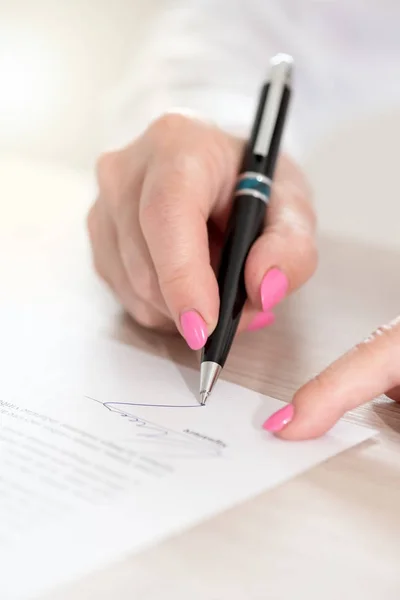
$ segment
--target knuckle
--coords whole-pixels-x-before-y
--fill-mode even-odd
[[[206,174],[208,177],[221,172],[226,160],[227,150],[232,143],[226,135],[208,124],[187,115],[176,113],[170,113],[162,115],[149,126],[149,133],[157,150],[157,157],[163,161],[167,160],[179,177],[190,175],[198,180]]]
[[[189,123],[193,123],[193,119],[185,115],[175,112],[171,112],[169,113],[165,113],[157,118],[150,124],[149,129],[150,133],[154,134],[163,138],[166,136],[174,136],[178,132],[180,132],[182,128],[187,126]]]
[[[180,114],[171,113],[161,116],[149,126],[149,136],[152,146],[155,150],[149,163],[149,171],[157,171],[153,180],[159,180],[162,184],[156,184],[152,193],[145,201],[157,203],[161,198],[171,196],[178,200],[184,193],[191,201],[204,207],[220,193],[222,181],[227,179],[228,165],[233,162],[236,167],[236,160],[229,159],[230,148],[232,141],[227,136],[215,128],[193,118]]]

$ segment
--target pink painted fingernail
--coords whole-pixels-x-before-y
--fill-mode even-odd
[[[262,281],[260,290],[262,307],[264,312],[268,311],[285,297],[288,289],[288,280],[285,274],[277,268],[273,268],[267,272]]]
[[[275,319],[275,315],[271,312],[259,312],[253,319],[250,323],[247,328],[248,331],[255,331],[263,328],[273,323]]]
[[[278,432],[282,430],[293,419],[294,413],[294,408],[292,404],[288,404],[288,405],[284,407],[276,412],[265,421],[263,425],[263,429],[270,432]]]
[[[181,315],[180,321],[183,335],[189,347],[193,350],[199,350],[205,345],[208,336],[206,323],[196,311],[187,311]]]

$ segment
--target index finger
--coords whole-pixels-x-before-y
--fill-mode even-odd
[[[318,437],[327,431],[347,412],[371,400],[390,389],[400,384],[400,317],[386,325],[381,327],[365,340],[335,362],[319,375],[308,383],[295,394],[293,402],[270,417],[263,426],[266,430],[275,432],[284,439],[299,440]]]
[[[178,328],[193,349],[198,349],[204,345],[208,336],[216,325],[219,308],[219,299],[217,281],[210,262],[207,222],[216,193],[209,176],[200,158],[175,152],[170,159],[157,161],[149,168],[143,185],[139,211],[140,224],[158,279],[161,291],[167,306]]]

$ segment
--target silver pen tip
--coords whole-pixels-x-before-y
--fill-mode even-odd
[[[202,391],[200,394],[200,403],[203,407],[205,405],[210,394],[210,393],[206,391]]]
[[[202,405],[205,405],[207,400],[211,393],[218,378],[221,371],[221,366],[217,363],[210,361],[206,361],[201,364],[200,373],[199,400]]]

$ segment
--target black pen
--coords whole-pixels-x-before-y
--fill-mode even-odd
[[[227,229],[225,242],[221,257],[218,278],[220,301],[219,319],[216,328],[207,341],[202,354],[200,382],[200,404],[205,404],[221,372],[233,341],[247,296],[244,279],[245,262],[251,247],[263,230],[271,194],[271,186],[290,99],[293,62],[292,58],[285,54],[279,54],[272,59],[269,79],[263,86],[249,142],[245,150],[241,169],[234,195],[234,203]]]

